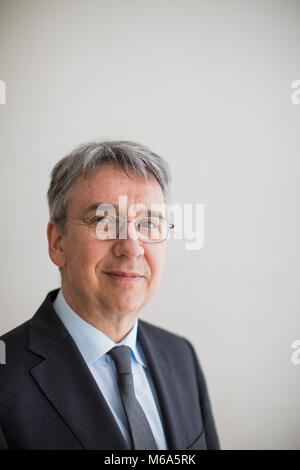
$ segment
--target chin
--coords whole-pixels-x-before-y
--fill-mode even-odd
[[[140,306],[136,304],[119,304],[115,306],[112,306],[112,310],[116,312],[127,314],[133,313],[140,310]]]
[[[128,314],[129,313],[134,312],[139,309],[143,302],[142,300],[139,302],[136,296],[128,295],[123,297],[121,296],[117,297],[112,295],[104,297],[98,295],[98,301],[101,307],[105,311],[111,312]]]

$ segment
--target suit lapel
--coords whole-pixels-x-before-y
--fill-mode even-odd
[[[166,346],[163,340],[158,340],[157,335],[153,334],[153,327],[139,319],[138,333],[138,337],[147,361],[152,379],[154,383],[158,398],[163,418],[166,436],[169,449],[186,449],[186,443],[183,439],[184,431],[182,427],[184,422],[184,417],[182,413],[182,409],[179,405],[181,401],[179,393],[179,389],[176,385],[176,378],[174,374],[173,369],[168,362],[166,351],[164,349]]]
[[[129,449],[121,432],[107,403],[73,340],[56,314],[52,306],[52,302],[57,294],[58,289],[49,293],[46,299],[30,323],[28,349],[45,359],[31,370],[31,375],[81,443],[85,449]]]

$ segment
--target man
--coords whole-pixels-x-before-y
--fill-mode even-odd
[[[61,288],[50,292],[32,319],[1,337],[6,345],[6,364],[0,366],[0,449],[92,449],[115,450],[138,449],[219,449],[219,444],[204,377],[192,346],[186,339],[138,319],[138,314],[153,297],[161,282],[165,260],[166,241],[171,225],[167,219],[166,204],[170,174],[167,162],[144,146],[129,141],[93,143],[81,146],[54,166],[48,194],[50,217],[47,231],[50,257],[61,273]]]

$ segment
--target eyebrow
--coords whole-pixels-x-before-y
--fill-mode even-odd
[[[92,204],[86,208],[82,210],[82,214],[83,216],[87,215],[91,212],[95,212],[99,205],[108,205],[113,206],[116,210],[117,215],[119,211],[119,206],[116,204],[111,204],[104,202],[97,202]],[[160,217],[164,217],[164,215],[159,211],[157,211],[149,209],[146,208],[146,210],[138,211],[138,214],[143,214],[152,215]]]

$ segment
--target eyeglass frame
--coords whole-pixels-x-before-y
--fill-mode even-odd
[[[119,238],[110,238],[103,240],[96,238],[92,237],[90,233],[91,222],[96,216],[96,218],[103,217],[111,217],[109,216],[98,216],[96,215],[89,218],[83,217],[78,217],[68,216],[64,215],[63,219],[70,219],[79,220],[83,222],[84,223],[80,225],[86,225],[88,228],[88,232],[90,237],[94,240],[102,241],[119,240]],[[170,221],[161,215],[160,217],[168,222],[168,224],[166,237],[161,240],[157,241],[154,241],[140,240],[145,243],[155,244],[160,243],[166,240],[171,229],[175,228],[175,224],[169,222]],[[126,219],[121,216],[117,216],[116,218],[121,219],[126,223],[131,222],[135,222],[140,219],[147,218],[147,216],[143,216],[137,217],[138,218],[132,220]]]

